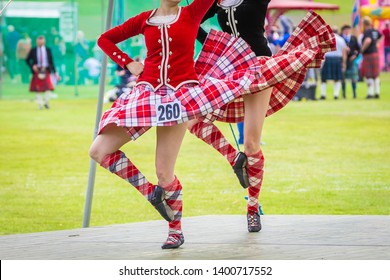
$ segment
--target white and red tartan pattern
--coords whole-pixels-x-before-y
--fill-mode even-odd
[[[174,215],[173,221],[169,222],[169,234],[178,234],[182,233],[181,225],[182,211],[182,186],[176,176],[175,180],[167,186],[163,187],[165,192],[165,199],[167,203],[167,205],[171,208]]]
[[[190,131],[193,134],[197,137],[202,140],[209,145],[210,145],[215,149],[224,157],[225,157],[232,167],[234,165],[235,161],[234,161],[237,155],[237,151],[226,139],[218,128],[212,123],[208,123],[200,121],[193,126]]]
[[[102,161],[100,165],[121,178],[128,182],[132,185],[150,202],[151,200],[151,196],[155,187],[153,184],[149,183],[145,177],[138,169],[126,156],[122,151],[118,150],[118,151],[106,156]]]
[[[248,194],[248,199],[247,208],[248,212],[252,211],[258,213],[258,201],[263,180],[264,170],[264,157],[261,149],[258,153],[251,155],[247,155],[248,161],[247,168],[247,172],[249,181]]]
[[[111,108],[104,113],[100,123],[99,133],[107,125],[113,123],[119,126],[126,127],[133,141],[152,126],[170,126],[204,116],[227,104],[242,95],[249,87],[255,79],[259,70],[256,57],[245,41],[240,38],[235,38],[226,33],[212,30],[207,39],[197,60],[195,67],[199,76],[199,84],[185,84],[176,91],[165,86],[155,91],[148,85],[141,84],[133,88],[130,93],[121,95],[114,103]],[[157,121],[156,105],[176,101],[181,103],[182,114],[179,120],[161,123]]]
[[[284,107],[294,96],[299,89],[305,77],[308,68],[319,68],[326,52],[335,50],[335,40],[334,35],[330,27],[324,21],[321,17],[314,12],[309,12],[294,31],[279,52],[271,57],[258,57],[258,64],[260,68],[257,78],[250,87],[248,93],[252,94],[268,88],[273,87],[269,104],[266,116],[269,116]],[[242,122],[244,119],[244,107],[243,98],[240,97],[232,102],[209,115],[204,118],[207,122],[216,120],[231,123]]]

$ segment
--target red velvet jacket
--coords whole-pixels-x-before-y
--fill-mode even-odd
[[[121,67],[126,68],[127,64],[133,61],[130,57],[119,49],[116,44],[136,35],[142,34],[145,36],[145,40],[147,51],[147,56],[144,63],[144,70],[137,80],[137,84],[149,84],[156,90],[162,86],[165,85],[175,90],[184,84],[189,83],[198,83],[198,78],[194,68],[194,46],[198,30],[202,19],[209,8],[213,5],[214,0],[195,0],[188,6],[184,7],[180,7],[176,19],[172,22],[168,24],[153,24],[148,21],[155,13],[157,9],[150,11],[144,12],[128,20],[122,24],[102,34],[98,40],[98,44],[101,48],[114,62],[118,63]]]

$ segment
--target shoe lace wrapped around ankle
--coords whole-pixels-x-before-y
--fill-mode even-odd
[[[255,227],[253,226],[258,226],[259,224],[259,219],[257,214],[253,212],[254,213],[249,213],[248,216],[248,221],[250,226]]]
[[[167,239],[165,243],[166,244],[174,244],[180,241],[181,240],[181,236],[178,234],[169,234]]]

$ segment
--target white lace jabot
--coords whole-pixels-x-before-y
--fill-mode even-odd
[[[223,7],[229,7],[234,6],[240,3],[241,2],[243,1],[241,0],[224,0],[220,1],[219,5]]]
[[[154,16],[149,19],[149,22],[155,24],[167,24],[172,22],[176,19],[177,15],[169,15],[167,16]]]

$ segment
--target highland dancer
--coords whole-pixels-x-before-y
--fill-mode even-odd
[[[189,122],[189,130],[224,156],[233,168],[243,188],[248,188],[247,223],[249,232],[257,232],[261,230],[261,223],[258,206],[258,201],[263,180],[264,168],[264,157],[260,145],[261,135],[265,117],[274,113],[286,105],[296,93],[303,81],[308,67],[320,67],[325,53],[335,49],[334,35],[331,29],[318,15],[313,12],[308,13],[295,30],[283,47],[276,55],[272,56],[265,37],[264,23],[269,0],[217,0],[207,13],[203,21],[217,14],[219,24],[222,30],[236,37],[241,37],[249,44],[256,55],[261,69],[260,75],[250,88],[247,94],[224,107],[203,118]],[[244,122],[244,152],[237,151],[227,140],[213,122],[217,120],[232,123]],[[202,43],[208,34],[200,28],[198,38]]]
[[[258,70],[256,57],[244,41],[221,32],[214,32],[209,36],[197,61],[198,66],[209,71],[197,74],[194,67],[194,46],[198,30],[203,17],[212,4],[214,0],[196,0],[186,7],[179,7],[180,0],[160,0],[160,8],[144,12],[111,29],[100,36],[97,43],[107,55],[124,69],[129,69],[132,74],[139,76],[136,84],[130,93],[121,95],[103,116],[100,123],[99,132],[90,149],[90,156],[102,166],[134,186],[156,209],[168,223],[168,238],[161,248],[165,249],[178,248],[185,242],[181,226],[182,208],[182,187],[174,171],[177,157],[189,120],[204,116],[224,106],[240,96],[252,83]],[[157,184],[150,183],[125,154],[119,149],[125,144],[135,140],[153,126],[157,126],[156,163]],[[144,64],[135,61],[115,45],[139,34],[144,34],[147,50],[147,56]]]

